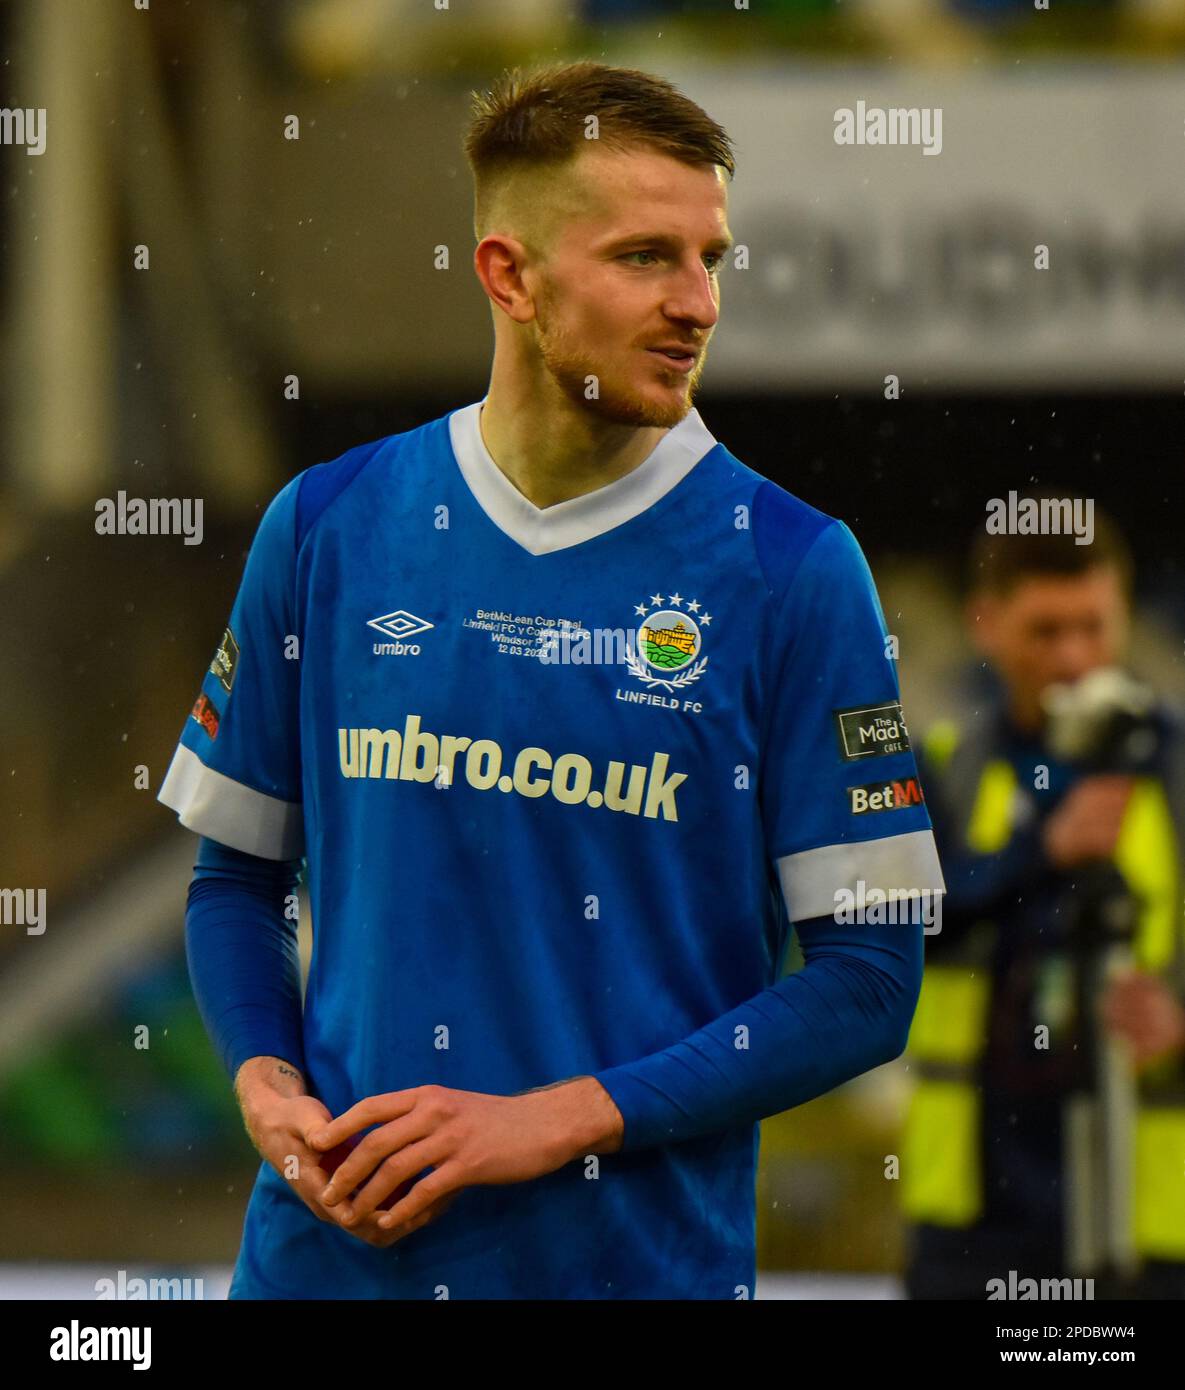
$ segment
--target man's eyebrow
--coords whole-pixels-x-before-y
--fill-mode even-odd
[[[607,251],[622,251],[629,247],[645,245],[657,247],[666,250],[678,250],[682,243],[680,239],[666,234],[654,233],[639,233],[617,239],[608,245]],[[730,235],[715,237],[706,244],[705,249],[726,253],[734,244],[734,239]]]

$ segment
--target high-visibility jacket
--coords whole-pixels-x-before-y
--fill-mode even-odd
[[[1008,923],[985,920],[960,933],[954,950],[929,950],[942,936],[930,938],[921,994],[905,1055],[914,1081],[902,1144],[901,1196],[906,1216],[914,1222],[957,1228],[975,1225],[984,1215],[982,1067],[993,994],[991,967],[995,933]],[[1174,732],[1157,767],[1137,778],[1121,829],[1113,861],[1139,904],[1138,925],[1132,948],[1136,967],[1159,974],[1185,998],[1185,919],[1182,854],[1185,843],[1185,740]],[[935,727],[923,743],[923,780],[938,834],[942,814],[946,834],[975,854],[996,855],[1009,845],[1026,802],[1014,764],[1000,754],[999,724],[985,719],[976,731],[964,734],[949,722]],[[1175,1056],[1140,1073],[1134,1137],[1132,1235],[1135,1250],[1143,1256],[1185,1260],[1185,1062]]]

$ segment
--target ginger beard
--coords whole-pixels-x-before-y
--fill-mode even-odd
[[[637,370],[650,372],[670,383],[663,399],[632,386],[624,369],[615,374],[610,364],[594,356],[594,352],[563,323],[558,307],[558,298],[550,281],[545,279],[536,304],[535,343],[540,361],[560,390],[575,404],[613,423],[645,427],[673,428],[689,413],[706,361],[706,344],[702,347],[696,365],[689,374],[664,366],[661,357],[647,356],[641,344],[633,353],[640,360]],[[587,393],[590,376],[597,382],[597,395],[590,397]],[[657,332],[653,336],[656,341],[663,335]],[[647,360],[655,365],[646,368]]]

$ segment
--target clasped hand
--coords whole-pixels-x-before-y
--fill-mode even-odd
[[[476,1185],[515,1183],[546,1175],[583,1153],[612,1152],[621,1144],[622,1119],[609,1095],[593,1077],[584,1077],[511,1097],[427,1085],[366,1098],[335,1118],[320,1101],[308,1095],[273,1097],[263,1110],[255,1106],[248,1128],[262,1155],[286,1178],[313,1213],[373,1246],[388,1246],[443,1214],[463,1189]],[[297,1159],[296,1172],[285,1172],[282,1161]]]

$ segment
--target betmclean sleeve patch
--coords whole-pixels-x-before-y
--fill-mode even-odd
[[[770,680],[772,712],[762,778],[762,807],[768,838],[790,917],[798,920],[831,915],[842,895],[861,884],[890,891],[943,891],[941,872],[900,700],[894,653],[870,570],[854,536],[841,521],[821,530],[791,581],[777,616],[772,648],[781,654]],[[870,761],[884,776],[871,783]]]

